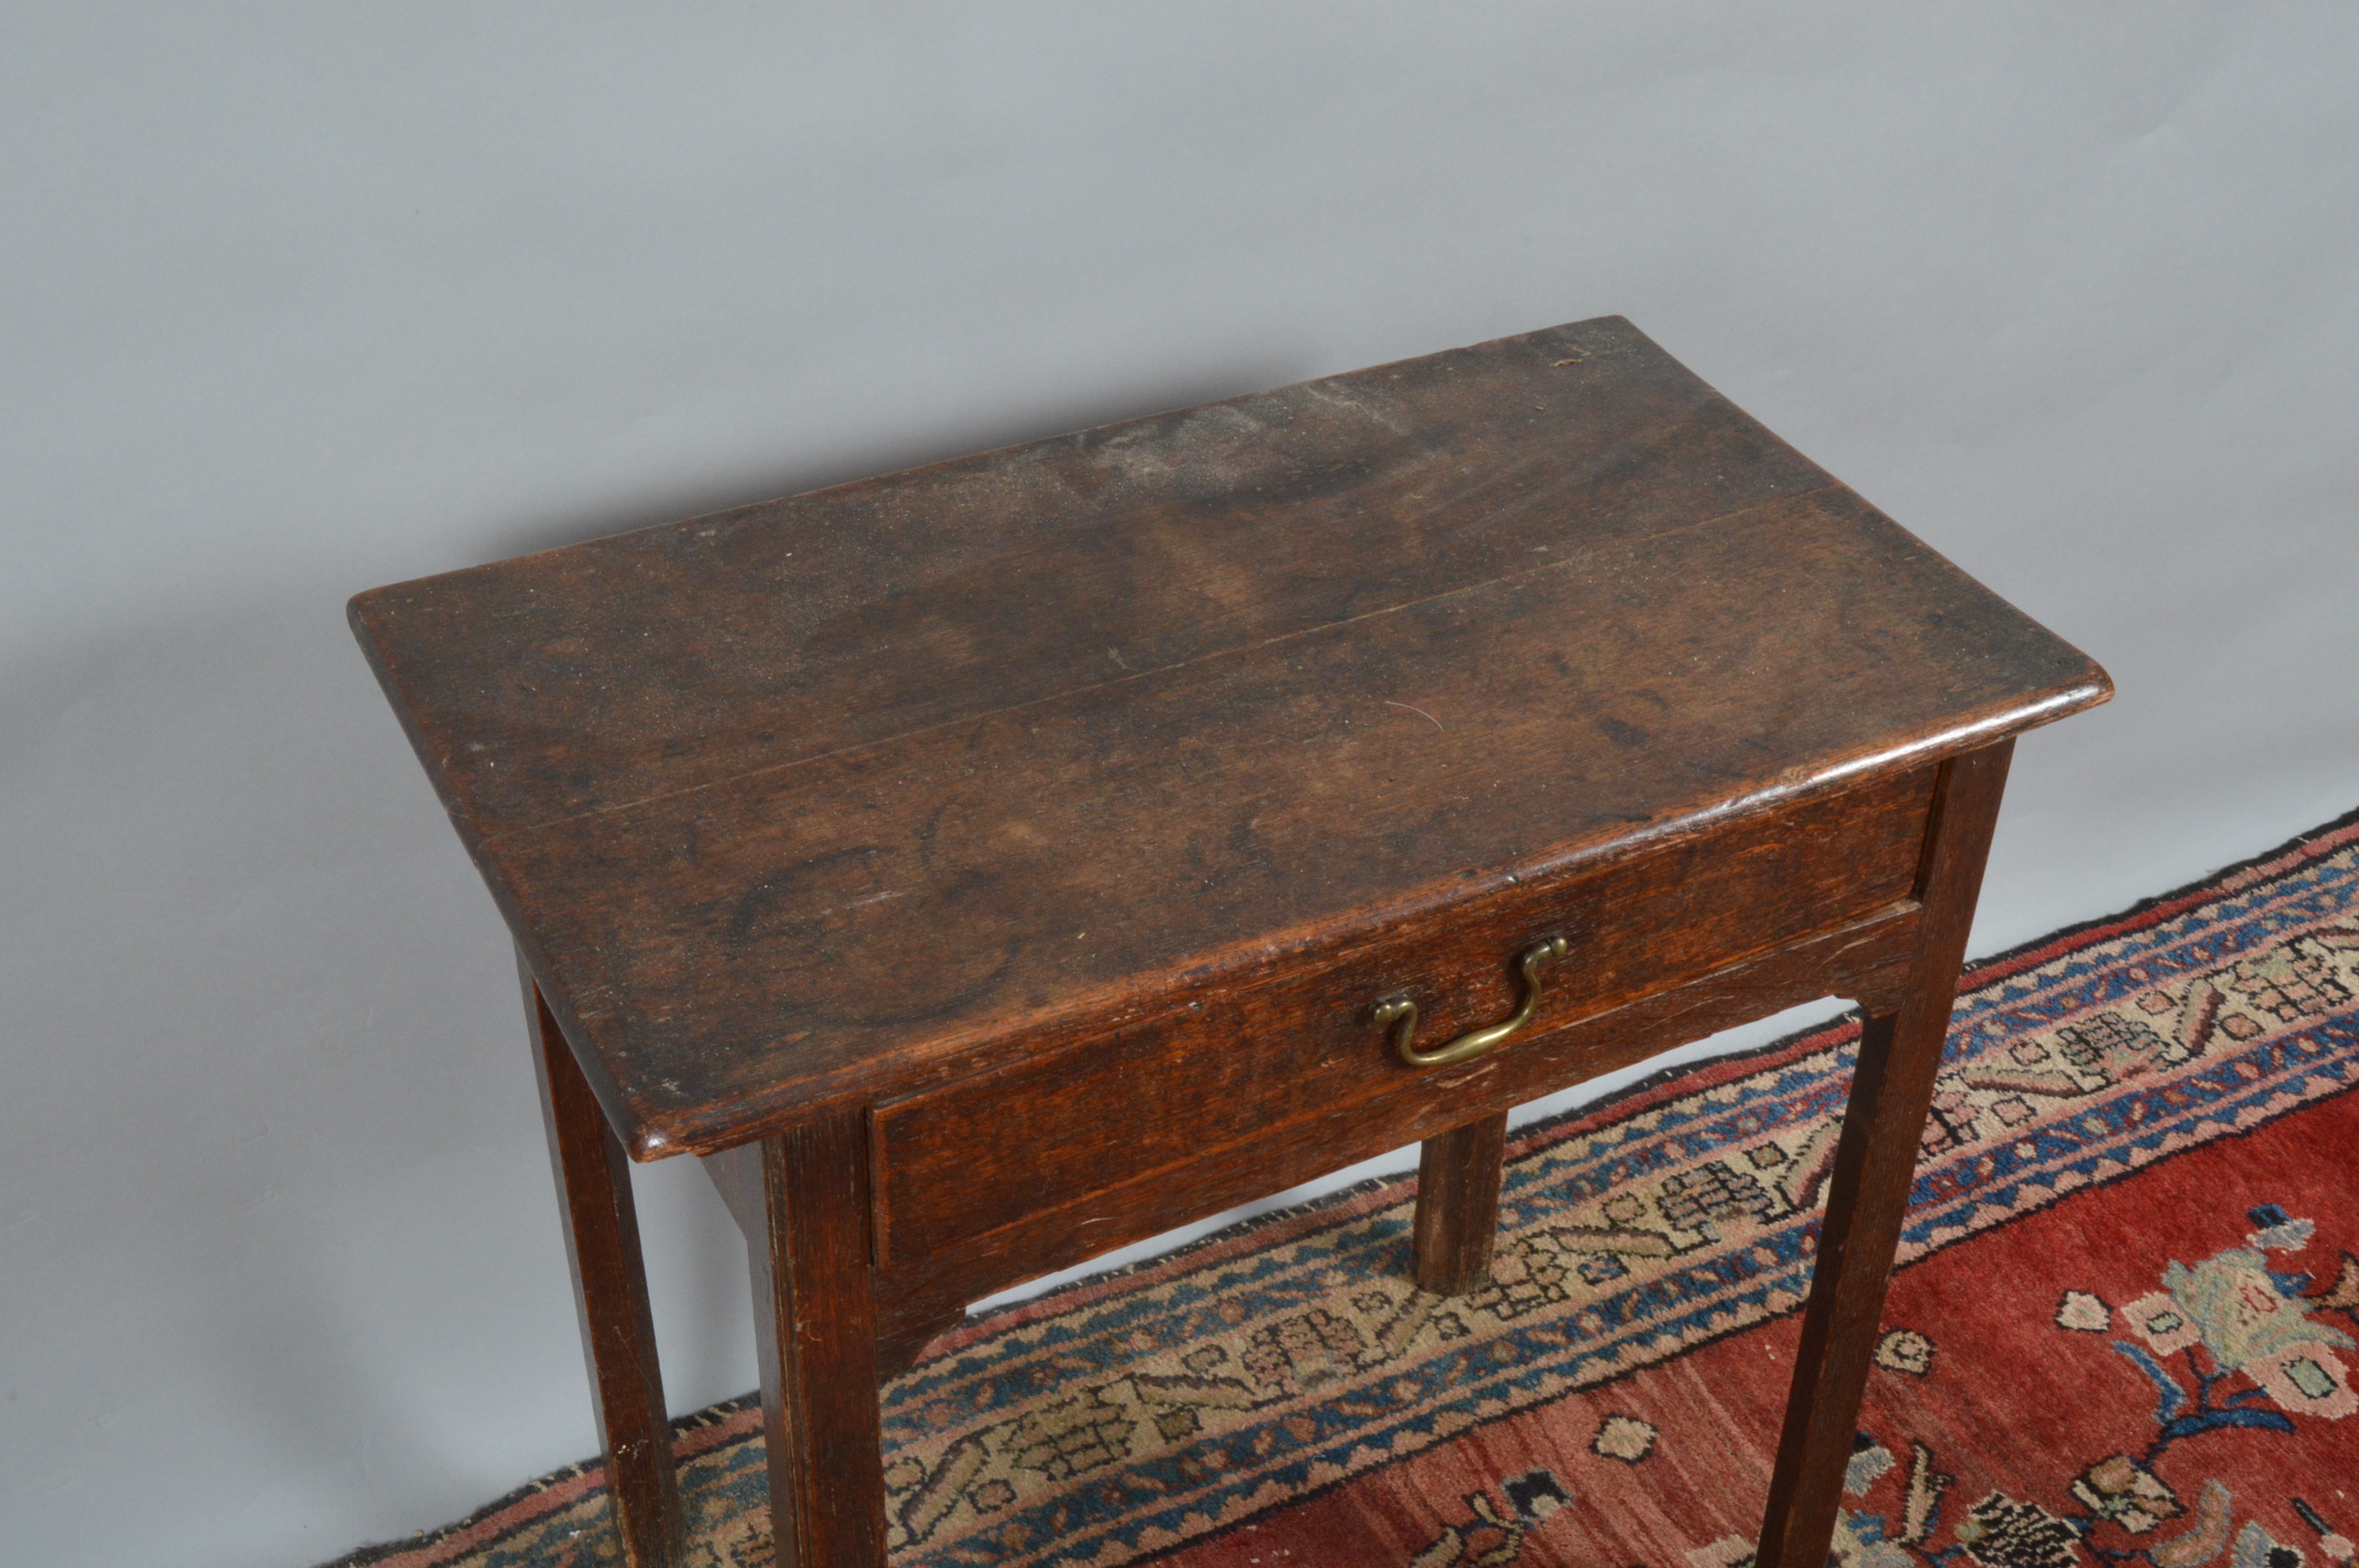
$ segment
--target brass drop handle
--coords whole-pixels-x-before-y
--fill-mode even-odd
[[[1542,995],[1537,968],[1545,960],[1565,955],[1569,943],[1560,935],[1538,943],[1522,954],[1518,966],[1524,988],[1523,1002],[1512,1016],[1497,1024],[1473,1031],[1430,1051],[1418,1051],[1413,1044],[1418,1014],[1417,1004],[1404,992],[1379,999],[1374,1009],[1375,1021],[1383,1025],[1399,1023],[1394,1041],[1400,1058],[1412,1066],[1426,1067],[1464,1061],[1503,1042],[1530,1020]]]

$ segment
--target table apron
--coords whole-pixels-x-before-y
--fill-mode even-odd
[[[1895,1003],[1920,919],[1915,887],[1932,783],[1930,770],[1783,811],[1629,862],[1514,890],[1502,907],[1454,910],[1447,930],[1404,931],[1229,996],[1200,997],[1088,1045],[876,1106],[869,1130],[881,1332],[886,1342],[935,1330],[964,1303],[1644,1059],[1671,1046],[1821,996],[1843,996],[1882,1011]],[[1510,1015],[1517,1000],[1513,957],[1554,931],[1570,937],[1571,953],[1539,974],[1546,994],[1527,1028],[1471,1061],[1419,1070],[1402,1062],[1371,1011],[1380,995],[1405,989],[1421,1004],[1429,1043]]]
[[[1398,1085],[1372,1098],[1322,1107],[1247,1141],[1208,1150],[1193,1160],[1051,1203],[1005,1227],[950,1240],[880,1271],[879,1335],[890,1345],[914,1334],[911,1351],[943,1327],[971,1301],[1429,1137],[1742,1022],[1825,996],[1850,997],[1872,1013],[1896,1007],[1916,937],[1920,906],[1905,900],[1870,916],[1734,965],[1678,989],[1514,1043],[1493,1055]]]

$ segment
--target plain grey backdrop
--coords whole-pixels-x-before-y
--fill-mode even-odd
[[[342,623],[361,588],[1036,436],[1615,311],[1961,564],[2110,665],[2119,701],[2023,743],[1973,946],[1984,953],[2190,879],[2359,804],[2351,586],[2359,565],[2359,13],[2349,5],[799,6],[20,5],[0,20],[0,1557],[10,1563],[299,1565],[451,1518],[594,1444],[505,934]],[[685,1411],[753,1383],[742,1249],[693,1167],[649,1167],[640,1184],[671,1400]]]

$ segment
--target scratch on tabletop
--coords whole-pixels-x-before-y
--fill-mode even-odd
[[[1436,725],[1437,730],[1446,731],[1446,727],[1431,714],[1411,705],[1396,702],[1386,699],[1386,705],[1405,709],[1426,718]]]

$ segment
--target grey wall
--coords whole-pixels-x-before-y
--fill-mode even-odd
[[[108,6],[18,4],[0,22],[0,1556],[9,1563],[299,1564],[451,1517],[593,1443],[505,936],[340,621],[358,588],[1008,441],[1604,312],[1624,312],[1752,412],[2114,671],[2117,703],[2024,743],[1975,946],[1986,951],[2204,872],[2359,801],[2351,604],[2359,462],[2359,15],[2346,5],[841,7]],[[682,1410],[751,1384],[741,1255],[698,1173],[672,1164],[642,1184],[671,1390]]]

